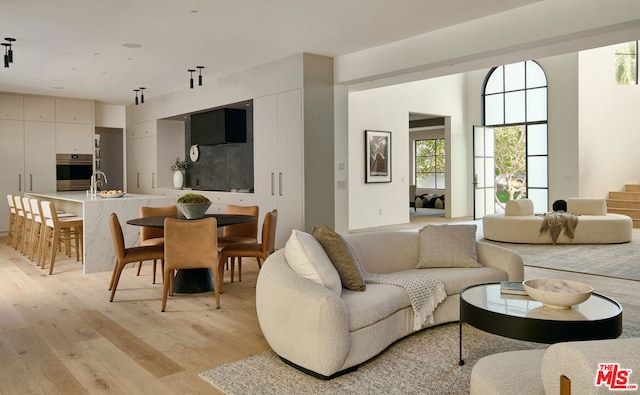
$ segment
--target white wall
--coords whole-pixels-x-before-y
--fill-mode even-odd
[[[472,126],[481,124],[481,92],[484,79],[490,69],[484,69],[468,73],[349,93],[349,173],[350,179],[349,202],[349,229],[355,229],[405,223],[409,221],[406,200],[406,192],[411,181],[410,153],[408,131],[408,112],[418,112],[446,116],[445,136],[447,143],[447,211],[446,216],[455,217],[471,216],[473,212],[473,193],[471,181],[472,167]],[[548,98],[549,140],[549,202],[579,195],[578,129],[578,55],[574,53],[537,60],[547,75],[549,87]],[[366,129],[391,130],[393,139],[392,184],[364,184],[364,133]],[[550,208],[538,208],[544,212]]]
[[[640,117],[637,112],[640,107],[640,85],[618,85],[615,81],[615,67],[614,58],[615,46],[610,46],[579,53],[580,74],[579,115],[580,138],[579,143],[579,196],[605,198],[609,191],[622,191],[625,184],[640,182]]]
[[[411,181],[408,154],[409,139],[408,124],[409,112],[436,114],[451,117],[450,125],[445,125],[449,138],[451,153],[447,152],[447,173],[451,175],[451,181],[447,178],[447,191],[451,191],[452,198],[447,197],[452,216],[460,216],[466,213],[466,197],[467,157],[464,153],[465,148],[464,91],[464,75],[456,75],[411,83],[357,92],[351,92],[349,96],[349,229],[356,229],[409,222],[407,195],[408,188]],[[364,130],[380,130],[392,132],[392,183],[366,183],[365,181]],[[457,153],[462,149],[463,154]]]

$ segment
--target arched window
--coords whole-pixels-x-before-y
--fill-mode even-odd
[[[495,181],[495,209],[500,212],[508,200],[526,197],[532,200],[537,211],[548,211],[548,162],[547,139],[547,81],[545,73],[538,63],[531,61],[522,62],[500,66],[491,70],[486,77],[483,89],[483,125],[492,129],[492,138],[483,140],[492,142],[494,146],[490,150],[493,154]]]

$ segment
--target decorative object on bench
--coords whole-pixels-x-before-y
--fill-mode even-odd
[[[523,282],[524,289],[531,298],[543,303],[544,306],[557,309],[568,309],[572,306],[586,301],[591,295],[593,291],[592,287],[583,283],[575,281],[552,279],[530,279]]]
[[[417,268],[421,255],[432,255],[426,250],[442,251],[444,247],[450,249],[466,248],[450,244],[441,247],[429,237],[421,238],[418,232],[372,232],[344,236],[343,250],[351,253],[352,265],[360,268],[364,279],[370,274],[407,273],[408,278],[417,272],[443,281],[446,298],[435,307],[431,318],[421,325],[415,323],[421,319],[414,309],[407,291],[402,287],[369,279],[363,292],[349,289],[329,257],[334,254],[324,250],[321,243],[309,234],[294,230],[284,249],[277,251],[268,258],[259,274],[256,287],[256,309],[261,329],[271,348],[284,360],[293,366],[309,374],[326,379],[349,371],[383,351],[397,340],[414,332],[418,329],[459,320],[459,292],[465,287],[480,282],[503,281],[522,281],[524,276],[523,264],[519,255],[513,251],[473,240],[478,264],[474,267],[443,267],[436,262],[427,268]],[[444,234],[453,230],[435,226]],[[468,234],[471,229],[465,229],[460,232]],[[436,233],[438,229],[429,229]]]
[[[619,214],[607,213],[606,203],[605,199],[571,198],[567,200],[567,212],[580,217],[572,238],[561,232],[555,242],[548,233],[539,233],[545,217],[534,214],[533,202],[528,199],[513,200],[508,202],[504,213],[488,214],[483,219],[483,233],[485,239],[502,242],[517,243],[549,244],[554,243],[566,244],[570,243],[585,244],[623,243],[631,241],[633,225],[630,217]]]

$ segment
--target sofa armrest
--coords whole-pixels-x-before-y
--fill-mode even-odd
[[[344,363],[350,347],[348,318],[344,302],[338,295],[321,285],[301,277],[288,266],[283,250],[278,250],[267,259],[260,270],[256,287],[256,307],[259,323],[267,342],[278,355],[302,367],[323,375],[328,376],[340,370]]]
[[[636,373],[640,371],[640,360],[638,356],[640,352],[640,338],[626,338],[622,339],[601,340],[558,343],[550,346],[546,351],[543,357],[541,371],[544,387],[546,393],[560,393],[560,376],[566,376],[571,384],[571,393],[576,394],[603,393],[609,393],[609,388],[604,385],[600,386],[595,385],[598,373],[598,365],[603,363],[610,364],[619,364],[620,369],[631,369],[633,374],[629,377],[629,384],[640,384],[640,376]]]
[[[524,265],[521,257],[516,251],[479,241],[478,241],[476,245],[478,260],[483,266],[499,269],[507,273],[508,281],[524,281]]]

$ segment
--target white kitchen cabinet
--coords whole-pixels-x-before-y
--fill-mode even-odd
[[[303,144],[302,101],[301,90],[294,90],[277,94],[254,99],[254,114],[255,194],[259,202],[261,217],[273,208],[278,209],[276,244],[280,249],[288,239],[292,229],[304,229],[303,194]]]
[[[55,141],[56,153],[73,154],[94,154],[94,146],[93,142],[94,128],[92,124],[70,123],[55,122]]]
[[[93,101],[68,99],[55,98],[55,106],[56,122],[67,123],[74,123],[89,124],[93,125],[94,115],[94,108]]]
[[[126,150],[127,154],[127,190],[129,193],[154,194],[157,187],[156,171],[157,165],[157,142],[155,136],[127,139],[127,146]]]
[[[0,94],[0,119],[15,120],[23,120],[24,116],[23,96],[19,95]]]
[[[25,155],[24,170],[24,192],[50,192],[56,190],[56,158],[54,149],[56,137],[55,134],[55,124],[52,122],[46,122],[24,121],[24,151]]]
[[[38,121],[55,122],[56,115],[55,114],[55,99],[50,97],[26,96],[24,98],[24,120],[29,121]]]
[[[0,201],[0,232],[5,233],[8,229],[8,206],[6,198],[6,194],[22,195],[26,192],[55,191],[55,157],[54,146],[55,136],[53,123],[10,120],[0,120],[0,156],[2,160],[2,171],[0,175],[0,193],[3,197]]]

